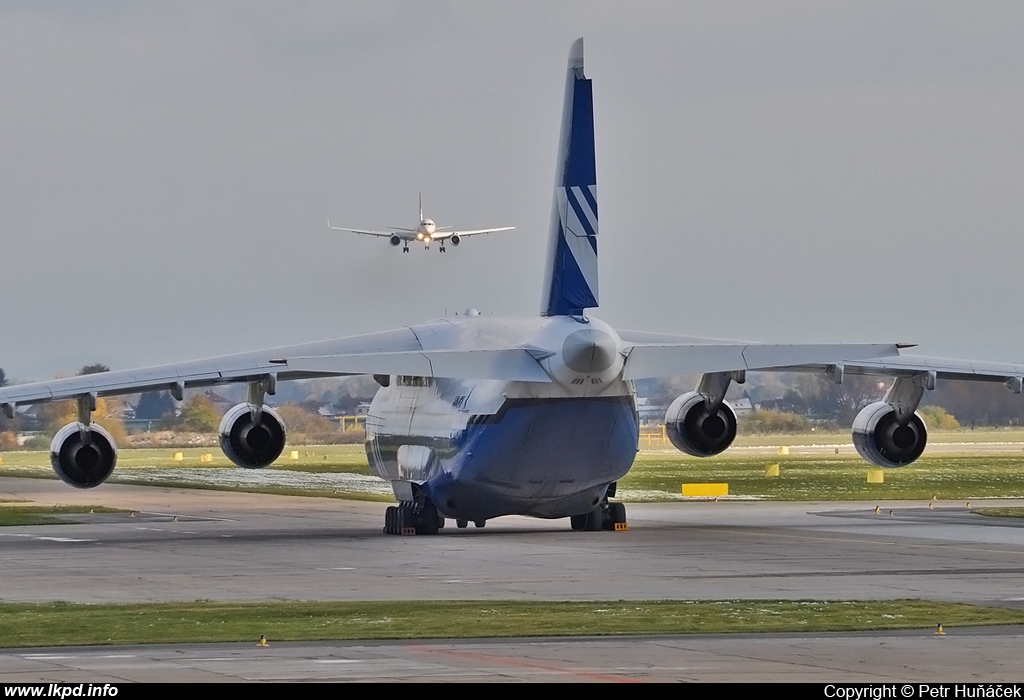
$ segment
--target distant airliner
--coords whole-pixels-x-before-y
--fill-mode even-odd
[[[184,389],[233,382],[248,383],[248,399],[226,412],[219,429],[222,449],[233,462],[247,468],[262,468],[277,460],[285,446],[285,426],[278,413],[263,403],[281,380],[369,373],[380,383],[366,420],[366,451],[372,472],[390,482],[399,505],[386,507],[383,531],[388,534],[436,534],[448,517],[460,528],[510,514],[569,519],[573,530],[625,529],[626,507],[615,499],[617,481],[627,474],[637,453],[639,428],[633,380],[702,372],[697,388],[674,399],[665,416],[667,435],[680,451],[703,458],[720,453],[731,445],[737,433],[737,415],[724,399],[731,382],[743,383],[749,370],[821,372],[836,384],[857,373],[895,378],[884,397],[860,411],[853,424],[853,442],[862,457],[880,467],[902,467],[915,461],[925,449],[928,433],[916,410],[924,392],[941,379],[997,381],[1019,394],[1024,383],[1024,365],[980,362],[901,355],[899,344],[765,344],[619,330],[585,313],[598,305],[598,218],[592,84],[584,75],[582,38],[570,50],[540,316],[500,317],[470,314],[364,335],[148,368],[88,375],[0,389],[0,408],[13,417],[17,405],[60,399],[76,399],[79,418],[58,431],[51,444],[51,463],[62,480],[78,488],[96,487],[109,477],[116,465],[116,445],[108,432],[90,421],[99,396],[167,389],[180,401]],[[718,253],[698,248],[691,242],[691,263]],[[702,289],[690,289],[683,299],[700,304]]]
[[[438,241],[440,253],[446,252],[445,240],[450,241],[453,246],[459,245],[462,238],[467,236],[513,230],[516,227],[508,227],[455,231],[450,226],[438,227],[433,220],[423,217],[422,196],[420,196],[419,205],[419,225],[415,228],[387,227],[388,231],[379,231],[337,227],[331,225],[328,219],[328,225],[330,229],[365,235],[388,238],[392,246],[403,245],[403,252],[409,253],[409,242],[417,241],[424,244],[425,249],[429,249],[431,242]]]

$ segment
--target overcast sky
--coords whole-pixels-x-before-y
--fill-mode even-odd
[[[126,368],[386,329],[473,306],[495,315],[538,313],[567,50],[575,37],[585,36],[586,72],[594,81],[600,214],[601,308],[592,313],[622,328],[786,342],[917,341],[926,353],[1024,362],[1024,234],[1024,4],[1017,2],[456,2],[402,1],[180,2],[2,0],[0,9],[0,366],[14,379],[44,379],[94,361]],[[416,248],[406,255],[381,240],[328,231],[326,224],[372,228],[415,225],[419,190],[428,217],[457,227],[518,226],[515,232],[470,239],[444,255]]]

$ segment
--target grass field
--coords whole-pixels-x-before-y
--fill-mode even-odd
[[[619,497],[626,502],[681,500],[681,483],[723,482],[729,484],[729,497],[770,500],[964,500],[988,498],[1024,498],[1024,452],[930,453],[906,468],[883,470],[883,484],[866,483],[869,465],[854,454],[752,456],[744,453],[730,453],[711,459],[692,458],[670,449],[641,450],[630,473],[619,482]],[[299,447],[297,460],[285,457],[265,470],[246,470],[235,467],[220,453],[209,448],[174,450],[121,449],[111,483],[127,483],[393,501],[389,484],[370,475],[362,445]],[[47,452],[14,452],[2,454],[0,476],[54,477]],[[766,477],[766,466],[779,464],[779,477]],[[790,436],[790,445],[808,444],[800,440],[815,436]],[[1024,433],[998,433],[1002,437],[1024,437]],[[183,460],[174,461],[173,452],[182,452]],[[201,461],[205,453],[212,461]]]
[[[72,524],[77,521],[68,515],[91,513],[108,513],[123,512],[116,509],[100,506],[83,506],[73,505],[43,506],[7,501],[0,501],[0,526],[48,525],[57,524]]]
[[[968,626],[1024,624],[1024,611],[913,600],[867,601],[633,601],[595,602],[449,601],[221,603],[202,601],[191,603],[114,605],[46,604],[0,604],[0,647],[44,647],[72,645],[257,641],[262,634],[270,641],[302,641],[332,639],[404,639],[791,632],[914,629],[933,634],[939,623],[947,630]]]

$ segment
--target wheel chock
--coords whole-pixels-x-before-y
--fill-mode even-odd
[[[416,527],[403,527],[400,533],[404,536],[416,536]]]
[[[614,531],[628,531],[629,527],[627,522],[620,523],[614,523]]]

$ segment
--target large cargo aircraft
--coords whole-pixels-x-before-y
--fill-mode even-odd
[[[60,478],[75,488],[95,487],[108,478],[116,465],[116,447],[110,435],[90,419],[99,396],[167,389],[181,401],[183,389],[233,382],[248,383],[248,399],[225,413],[219,430],[225,455],[241,467],[262,468],[277,460],[285,445],[285,426],[277,412],[263,402],[281,380],[370,373],[380,383],[366,422],[366,450],[372,472],[391,482],[399,505],[386,508],[384,533],[435,534],[446,517],[463,526],[510,514],[569,519],[574,530],[613,529],[625,520],[624,504],[613,501],[617,483],[633,465],[639,433],[633,380],[701,372],[696,390],[681,395],[667,408],[666,425],[672,444],[685,453],[706,458],[724,451],[736,438],[737,417],[724,398],[731,383],[744,381],[747,370],[820,371],[837,384],[855,373],[895,378],[884,397],[860,411],[852,428],[858,453],[875,465],[898,468],[916,460],[925,448],[928,433],[916,410],[923,393],[943,378],[1002,382],[1012,392],[1021,393],[1024,365],[966,361],[903,355],[899,344],[760,344],[617,330],[586,312],[598,306],[598,222],[592,84],[584,75],[582,38],[572,45],[568,64],[541,312],[535,317],[499,317],[471,314],[370,334],[169,365],[67,378],[0,389],[0,406],[10,416],[18,405],[61,399],[77,400],[78,419],[58,431],[51,444],[52,465]]]

